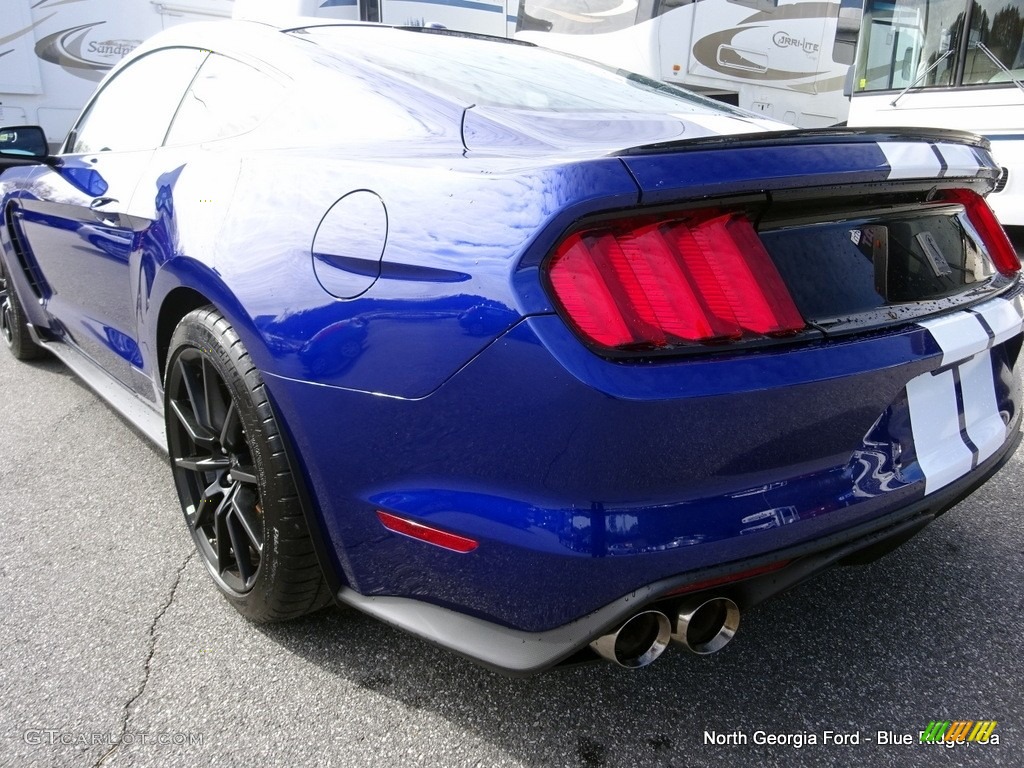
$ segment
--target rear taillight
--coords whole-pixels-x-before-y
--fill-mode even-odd
[[[981,196],[970,190],[962,189],[940,191],[938,199],[963,205],[968,218],[982,239],[997,270],[1003,275],[1012,276],[1021,269],[1021,264],[1016,252],[1005,231],[996,218],[991,208]]]
[[[806,326],[778,272],[749,221],[742,213],[707,210],[679,215],[670,219],[630,218],[596,224],[576,231],[562,241],[548,264],[548,277],[558,306],[575,330],[590,344],[608,350],[654,350],[692,343],[737,340],[749,337],[789,335]]]

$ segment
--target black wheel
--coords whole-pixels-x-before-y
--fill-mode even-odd
[[[172,335],[165,379],[165,407],[168,445],[173,474],[188,527],[199,553],[220,591],[246,618],[264,622],[293,618],[325,605],[330,599],[310,538],[280,434],[260,376],[233,327],[214,308],[203,308],[185,315]]]
[[[28,360],[41,357],[45,351],[32,340],[20,301],[16,293],[12,282],[8,281],[2,265],[0,263],[0,336],[15,358],[21,360]]]

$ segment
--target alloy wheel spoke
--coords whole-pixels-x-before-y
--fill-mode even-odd
[[[182,382],[186,391],[186,396],[196,419],[197,423],[212,433],[215,432],[209,419],[209,415],[206,409],[206,401],[202,391],[202,375],[194,370],[192,366],[186,363],[183,358],[179,357],[177,362]]]
[[[231,459],[226,456],[221,457],[211,456],[189,456],[174,459],[175,465],[180,468],[200,472],[215,472],[231,468]]]
[[[227,410],[219,437],[220,444],[230,450],[237,450],[244,446],[244,440],[242,436],[241,423],[236,403],[232,400]]]
[[[218,474],[217,478],[205,488],[204,494],[205,498],[212,498],[226,494],[227,489],[224,484],[224,474]]]
[[[195,512],[190,518],[193,529],[200,530],[214,522],[212,516],[216,506],[212,498],[208,495],[200,500]]]
[[[262,525],[256,510],[255,502],[250,498],[251,494],[244,494],[245,498],[240,500],[241,493],[237,492],[232,495],[231,505],[235,516],[244,531],[245,535],[253,549],[262,554],[263,542]]]
[[[258,481],[257,477],[253,468],[248,466],[237,465],[232,467],[230,472],[232,480],[238,482],[248,485],[257,485]]]
[[[228,531],[236,565],[243,583],[248,582],[249,578],[255,573],[249,549],[249,541],[244,527],[235,513],[237,508],[233,503],[231,508],[225,515],[225,525]]]
[[[232,545],[227,518],[230,508],[226,497],[216,509],[214,516],[214,530],[216,538],[216,555],[217,561],[215,565],[218,571],[222,575],[226,572],[232,563],[232,557],[231,553]]]
[[[220,377],[204,355],[201,359],[201,374],[206,415],[208,420],[207,424],[214,434],[221,434],[226,418],[228,407],[220,386]]]
[[[192,441],[196,446],[211,447],[216,444],[216,438],[204,427],[198,423],[190,405],[176,400],[171,400],[170,405],[173,413],[184,428]]]

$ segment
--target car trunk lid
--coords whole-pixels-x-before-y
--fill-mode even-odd
[[[707,138],[634,147],[616,152],[640,187],[641,207],[578,223],[562,240],[549,263],[552,287],[561,310],[593,348],[611,355],[675,354],[745,345],[777,344],[899,325],[975,303],[1008,289],[1015,281],[1020,262],[983,198],[999,174],[984,140],[971,135],[942,131],[870,131],[839,129]],[[794,323],[790,300],[806,324]]]

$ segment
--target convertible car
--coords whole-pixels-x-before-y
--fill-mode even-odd
[[[520,674],[602,656],[629,668],[647,665],[673,644],[703,655],[729,643],[745,610],[830,566],[868,562],[899,545],[995,473],[1020,440],[1022,305],[1019,259],[985,201],[999,174],[983,138],[949,131],[794,130],[661,83],[532,46],[437,30],[315,23],[290,28],[245,22],[177,26],[143,45],[106,76],[57,154],[46,154],[39,129],[19,127],[20,159],[0,180],[4,339],[16,358],[55,353],[148,438],[166,447],[187,528],[215,585],[240,612],[254,621],[286,620],[338,600],[491,667]]]

